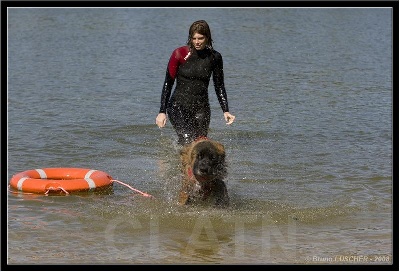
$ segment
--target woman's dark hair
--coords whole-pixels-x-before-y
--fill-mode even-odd
[[[197,33],[203,35],[206,37],[206,47],[212,49],[212,41],[211,32],[209,26],[206,21],[202,20],[198,20],[198,21],[193,22],[189,29],[189,34],[187,42],[187,45],[191,47],[192,48],[193,47],[192,42],[192,38],[196,32]]]

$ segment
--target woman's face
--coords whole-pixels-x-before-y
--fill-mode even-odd
[[[201,50],[205,48],[206,44],[206,38],[205,36],[198,33],[194,33],[194,35],[192,37],[192,41],[193,47],[197,50]]]

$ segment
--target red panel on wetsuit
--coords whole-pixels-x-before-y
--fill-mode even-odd
[[[184,46],[174,50],[174,51],[172,54],[168,64],[168,70],[170,75],[172,79],[175,79],[178,69],[179,65],[185,62],[190,55],[189,47],[188,46]]]

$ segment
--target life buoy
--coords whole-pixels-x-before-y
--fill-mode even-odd
[[[42,193],[47,194],[50,192],[63,192],[67,194],[70,192],[83,191],[91,191],[97,189],[102,189],[113,184],[113,180],[111,176],[104,172],[98,170],[77,168],[45,168],[41,169],[36,169],[24,171],[13,176],[10,181],[10,186],[20,191],[35,193]]]

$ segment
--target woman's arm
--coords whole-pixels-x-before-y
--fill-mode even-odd
[[[222,57],[218,52],[214,51],[214,56],[213,79],[216,94],[221,107],[224,113],[225,112],[229,112],[229,110],[227,96],[224,84],[223,62]]]
[[[215,60],[214,58],[213,80],[216,94],[221,107],[224,113],[224,117],[227,123],[228,124],[232,124],[235,118],[236,117],[229,113],[229,109],[227,96],[226,91],[224,84],[223,62],[223,60],[221,54],[215,51],[214,54]]]

